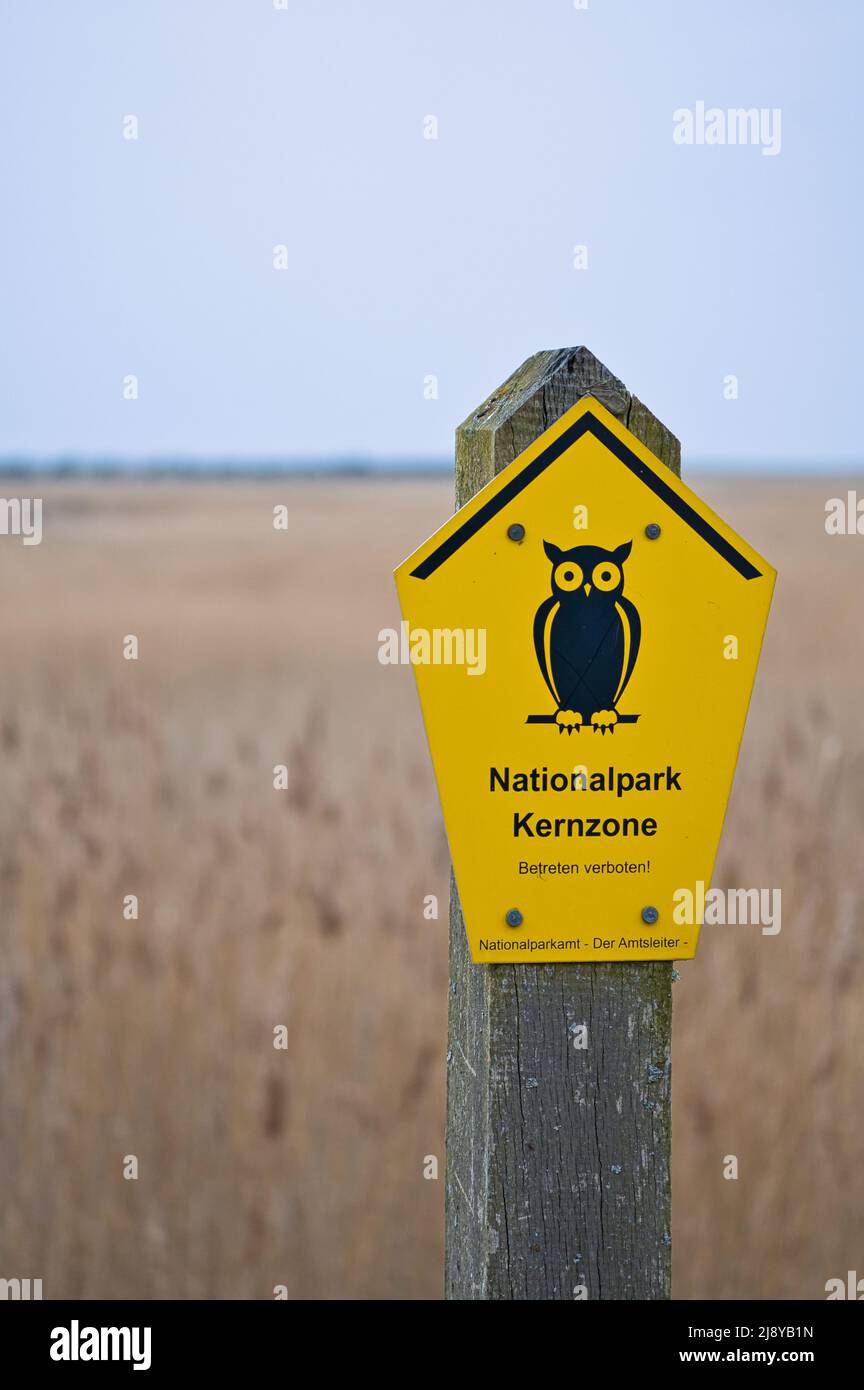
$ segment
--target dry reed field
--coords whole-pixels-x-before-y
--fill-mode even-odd
[[[2,822],[0,840],[0,1277],[43,1278],[45,1298],[269,1298],[283,1284],[291,1298],[437,1298],[442,1288],[443,1182],[423,1179],[424,1157],[443,1158],[448,857],[411,672],[377,663],[377,631],[400,621],[390,571],[451,509],[446,480],[343,480],[44,482],[44,543],[0,540]],[[863,1267],[864,1233],[861,1169],[864,956],[861,943],[864,699],[860,606],[864,540],[824,534],[824,501],[852,484],[686,476],[780,570],[780,579],[714,883],[782,888],[782,932],[770,938],[752,926],[704,927],[697,960],[683,964],[674,991],[674,1292],[676,1297],[821,1299],[826,1279]],[[273,530],[272,507],[288,505],[288,531]],[[440,920],[424,920],[425,895],[439,895]],[[739,1180],[723,1179],[724,1156],[738,1155]],[[125,635],[139,637],[139,660],[123,659]],[[139,920],[123,919],[126,895],[139,896]],[[288,790],[273,789],[274,765],[288,766]],[[123,1179],[126,1156],[138,1157],[138,1181]],[[281,1024],[289,1045],[272,1046]]]

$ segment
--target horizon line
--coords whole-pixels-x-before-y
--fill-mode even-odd
[[[191,454],[132,456],[71,454],[30,456],[17,453],[0,456],[0,476],[85,476],[128,475],[215,476],[388,475],[453,474],[454,457],[443,455],[369,455],[365,454],[224,456],[218,457]],[[738,473],[747,468],[758,474],[791,474],[812,476],[843,475],[864,471],[864,459],[844,455],[825,459],[807,455],[787,456],[695,455],[682,458],[682,464],[697,471]]]

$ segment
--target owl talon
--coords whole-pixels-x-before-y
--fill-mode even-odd
[[[614,732],[614,727],[618,720],[618,716],[614,710],[599,710],[594,713],[591,720],[591,725],[595,732],[599,729],[605,737],[605,731]]]
[[[582,715],[577,711],[559,709],[556,714],[555,718],[559,728],[559,732],[563,732],[565,728],[570,736],[575,728],[577,731],[581,728],[582,722]]]

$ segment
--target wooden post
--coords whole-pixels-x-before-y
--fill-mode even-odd
[[[451,893],[446,1208],[446,1297],[454,1299],[555,1300],[664,1299],[670,1296],[670,1119],[671,963],[472,964],[455,883]],[[680,471],[680,443],[586,348],[545,351],[530,358],[457,429],[456,500],[460,507],[583,396],[594,396],[678,475]],[[580,1025],[587,1025],[587,1047],[578,1047]]]

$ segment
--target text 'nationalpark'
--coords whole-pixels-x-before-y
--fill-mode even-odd
[[[550,773],[546,767],[517,772],[490,767],[490,791],[510,793],[550,792],[613,793],[619,798],[631,792],[681,791],[681,773],[668,766],[661,771],[619,772],[611,765],[607,771],[588,773],[584,770]],[[535,811],[513,812],[513,835],[532,837],[604,837],[653,836],[657,830],[657,820],[652,817],[553,817],[536,817]]]

